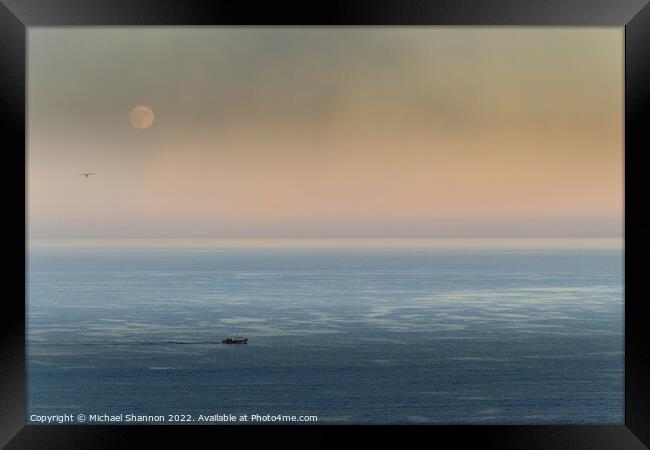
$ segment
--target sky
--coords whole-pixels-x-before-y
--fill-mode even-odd
[[[418,238],[620,237],[623,232],[623,28],[411,27],[189,27],[94,27],[28,28],[28,127],[27,182],[28,232],[31,239],[142,238]],[[137,106],[148,106],[156,118],[148,129],[132,125],[130,112]]]

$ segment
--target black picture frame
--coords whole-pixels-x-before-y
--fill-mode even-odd
[[[5,202],[5,224],[17,227],[16,236],[25,235],[25,192],[16,186],[25,186],[26,31],[29,26],[117,25],[446,25],[615,26],[625,29],[625,424],[601,426],[317,426],[38,426],[25,424],[25,240],[5,236],[8,266],[5,281],[18,289],[2,300],[0,363],[0,444],[10,448],[124,448],[135,439],[150,446],[184,448],[186,442],[207,439],[211,446],[223,445],[223,439],[236,437],[238,446],[246,446],[251,437],[269,442],[274,439],[308,448],[337,445],[347,440],[350,433],[361,433],[361,438],[383,441],[389,438],[421,439],[423,443],[454,442],[454,447],[471,444],[486,448],[517,449],[640,449],[650,445],[650,340],[645,323],[649,318],[644,303],[642,251],[647,248],[647,223],[642,196],[634,194],[641,189],[645,165],[642,160],[649,140],[643,118],[650,115],[650,7],[645,0],[433,0],[336,0],[296,3],[206,0],[0,0],[0,127],[2,134],[5,172],[17,177],[3,177]]]

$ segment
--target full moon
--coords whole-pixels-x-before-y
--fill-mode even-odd
[[[152,124],[154,120],[154,113],[149,107],[145,106],[137,106],[131,110],[130,115],[130,122],[132,126],[138,129],[145,129],[149,128]]]

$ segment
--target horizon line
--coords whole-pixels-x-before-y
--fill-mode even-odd
[[[624,236],[613,237],[531,237],[499,238],[495,237],[485,238],[323,238],[26,238],[26,246],[35,248],[78,247],[115,247],[154,248],[158,247],[179,248],[335,248],[339,247],[358,248],[381,248],[392,247],[415,248],[439,248],[448,247],[452,248],[509,247],[558,248],[622,248],[624,243]]]

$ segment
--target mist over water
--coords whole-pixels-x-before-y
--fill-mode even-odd
[[[344,246],[228,246],[31,246],[29,252],[27,318],[28,414],[104,414],[315,414],[321,423],[623,423],[623,250],[615,245],[535,245],[531,242],[516,245]],[[230,334],[245,334],[250,340],[247,346],[227,346],[219,343]]]

